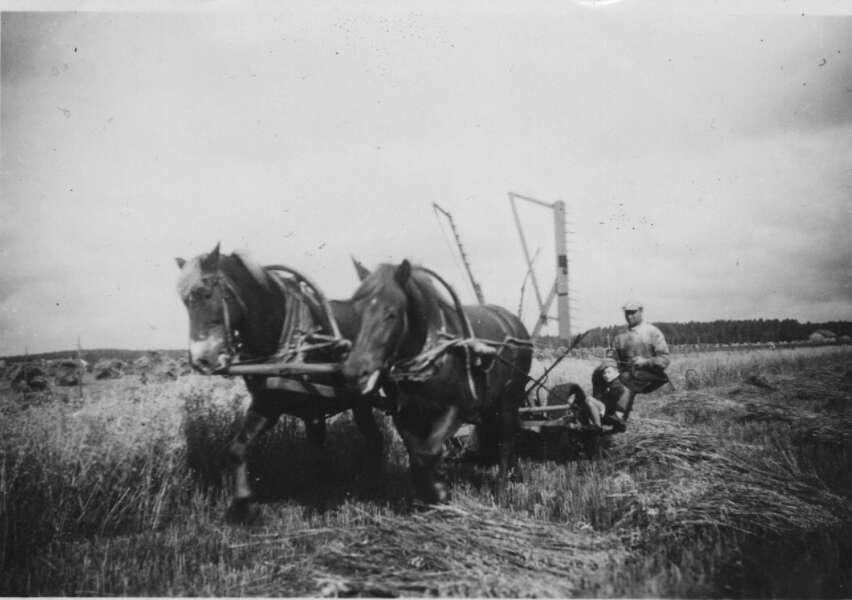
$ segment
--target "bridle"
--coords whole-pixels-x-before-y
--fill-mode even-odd
[[[221,301],[223,315],[225,335],[225,354],[226,364],[230,365],[234,358],[239,356],[242,346],[241,336],[239,330],[234,328],[228,301],[228,296],[230,296],[242,312],[243,317],[247,314],[247,306],[234,283],[221,269],[217,268],[212,283],[213,287],[219,287],[223,290]]]
[[[349,342],[343,338],[329,302],[312,281],[301,273],[283,265],[271,265],[264,268],[269,284],[280,292],[287,307],[293,302],[293,311],[298,311],[297,306],[309,295],[299,287],[305,285],[319,306],[324,312],[331,332],[330,336],[317,334],[314,349],[318,346],[339,345],[344,343],[348,346]],[[221,288],[223,293],[221,300],[225,332],[225,355],[226,366],[234,365],[235,359],[240,363],[258,362],[269,358],[264,356],[242,356],[244,350],[239,327],[235,325],[229,300],[236,304],[245,319],[249,313],[248,307],[239,289],[232,279],[221,268],[217,268],[215,274],[209,277],[213,280],[212,284]],[[285,316],[279,341],[279,352],[289,341],[291,336],[306,332],[306,325],[295,316],[292,321]],[[283,272],[293,276],[296,282],[295,287],[286,285],[274,273]]]

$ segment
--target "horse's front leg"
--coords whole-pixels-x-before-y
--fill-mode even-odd
[[[381,431],[377,423],[371,406],[365,402],[356,400],[353,409],[353,413],[354,419],[360,431],[366,440],[367,451],[373,467],[380,471],[382,464],[384,443]]]
[[[303,418],[305,425],[307,438],[310,444],[318,450],[322,448],[325,442],[326,434],[326,424],[325,415],[322,411],[315,407],[309,416]]]
[[[230,444],[228,454],[233,469],[234,483],[232,502],[228,510],[228,515],[229,520],[241,522],[249,519],[252,494],[248,479],[247,453],[250,446],[260,433],[274,424],[274,420],[261,414],[250,408],[246,414],[241,428]]]
[[[425,436],[419,436],[404,426],[404,417],[396,418],[397,427],[409,453],[410,467],[416,493],[421,500],[429,504],[436,504],[445,502],[449,500],[449,493],[440,473],[440,467],[444,442],[456,432],[461,424],[458,407],[450,406],[439,416]]]

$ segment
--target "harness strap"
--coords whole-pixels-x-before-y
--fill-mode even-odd
[[[413,268],[426,273],[435,279],[443,285],[450,295],[461,323],[463,334],[466,338],[473,338],[473,329],[469,320],[463,309],[461,302],[453,287],[439,275],[431,269],[421,266],[417,266]],[[442,324],[445,324],[442,316]]]
[[[439,334],[446,339],[437,345],[409,359],[397,362],[391,366],[389,375],[391,379],[397,382],[404,381],[424,382],[434,376],[440,367],[439,363],[450,350],[460,347],[464,351],[465,357],[465,370],[468,387],[474,399],[478,398],[473,377],[473,356],[489,355],[517,369],[500,356],[503,350],[509,346],[533,347],[532,342],[508,336],[501,342],[493,340],[485,340],[473,337],[467,338],[451,337],[443,332]],[[487,374],[490,367],[484,370]]]
[[[279,339],[277,356],[281,357],[297,352],[305,334],[310,333],[319,327],[312,318],[312,314],[302,291],[296,282],[273,275],[271,277],[284,295],[287,308]]]
[[[228,361],[238,353],[238,343],[234,339],[234,331],[232,328],[232,321],[227,299],[227,295],[223,294],[222,299],[222,305],[225,330],[225,339],[226,349],[229,357]],[[218,277],[218,281],[238,305],[244,314],[247,312],[247,308],[236,287],[230,279],[225,274],[220,271]]]

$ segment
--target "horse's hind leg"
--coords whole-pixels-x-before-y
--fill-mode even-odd
[[[248,471],[246,458],[248,449],[257,436],[267,428],[274,424],[274,420],[267,417],[249,408],[243,421],[242,427],[231,443],[228,454],[232,465],[234,478],[234,488],[232,501],[228,511],[228,519],[236,521],[245,521],[249,516],[249,509],[252,496],[252,492],[248,480]]]
[[[520,420],[518,411],[512,394],[504,393],[502,398],[498,401],[499,411],[496,417],[496,451],[498,462],[498,474],[496,490],[496,500],[501,502],[506,492],[509,475],[519,478],[520,474],[517,463],[517,456],[515,451],[517,438],[520,430]]]

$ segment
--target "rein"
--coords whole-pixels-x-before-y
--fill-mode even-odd
[[[348,340],[343,339],[329,302],[312,281],[297,271],[286,266],[272,265],[263,268],[285,298],[286,309],[278,344],[277,357],[291,360],[297,356],[306,352],[334,347],[340,348],[349,345]],[[228,366],[266,361],[269,357],[251,358],[247,360],[238,360],[243,346],[239,330],[234,328],[232,313],[228,300],[229,294],[244,316],[248,314],[247,305],[238,288],[230,277],[219,268],[215,282],[225,290],[222,296],[222,306],[225,330],[226,359]],[[332,336],[322,335],[316,330],[322,330],[323,324],[314,322],[307,302],[310,297],[324,313]],[[276,275],[279,270],[294,276],[294,280],[286,280]],[[309,335],[315,343],[304,343]]]
[[[227,354],[226,356],[227,364],[230,365],[234,357],[239,355],[240,348],[242,344],[233,338],[239,337],[239,331],[232,328],[232,321],[227,299],[227,294],[222,294],[222,305],[225,328],[225,341]],[[247,306],[232,281],[220,270],[217,273],[216,282],[223,287],[225,291],[229,292],[242,311],[244,315],[247,313]]]
[[[420,270],[431,276],[443,285],[450,295],[452,299],[458,316],[462,324],[463,334],[465,338],[473,338],[473,329],[464,311],[461,303],[454,289],[449,283],[436,273],[430,269],[422,266],[418,266],[414,269]],[[443,320],[443,312],[442,314],[442,322]]]

